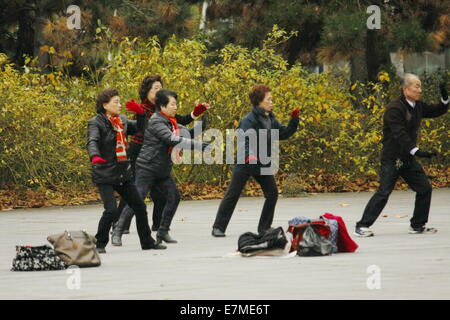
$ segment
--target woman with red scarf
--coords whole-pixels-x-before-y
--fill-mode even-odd
[[[132,99],[126,103],[127,107],[137,108],[142,107],[144,110],[147,122],[156,111],[156,93],[163,88],[163,79],[158,75],[151,75],[144,78],[139,89],[139,95],[142,104],[139,104]],[[157,231],[159,226],[166,200],[166,195],[156,186],[150,190],[150,195],[154,203],[152,219],[153,221],[152,231]],[[128,152],[133,174],[135,174],[135,163],[144,142],[144,130],[135,134],[130,140]],[[187,125],[202,116],[206,110],[210,108],[210,104],[204,103],[196,106],[190,114],[184,116],[177,114],[175,116],[178,124]],[[124,221],[124,225],[122,226],[123,234],[129,233],[129,229],[133,215],[133,211],[127,211],[127,215],[123,217]],[[126,213],[122,211],[126,204],[122,199],[119,205],[119,212]],[[115,237],[112,241],[113,245],[120,245],[120,242],[115,243],[115,239],[120,239]]]
[[[96,103],[97,115],[88,121],[88,135],[87,148],[90,159],[93,165],[93,181],[98,187],[105,209],[99,223],[96,238],[96,245],[99,253],[106,253],[105,248],[109,240],[108,235],[112,225],[119,219],[119,213],[114,195],[114,191],[118,192],[136,214],[136,224],[142,250],[153,249],[165,249],[166,247],[156,243],[151,236],[145,202],[141,199],[132,179],[131,170],[127,154],[127,133],[135,134],[144,128],[145,122],[144,109],[135,107],[128,107],[128,111],[133,111],[138,115],[137,120],[128,120],[126,116],[120,114],[121,110],[120,98],[116,89],[106,89],[99,94]]]
[[[152,188],[156,187],[166,195],[166,200],[156,238],[158,243],[162,241],[169,243],[176,243],[177,241],[171,238],[168,233],[172,219],[177,209],[181,196],[171,175],[172,165],[172,151],[178,155],[179,149],[191,149],[204,150],[208,145],[208,143],[202,143],[179,135],[181,130],[186,130],[183,126],[179,124],[176,117],[177,107],[177,93],[167,90],[160,90],[156,95],[156,110],[158,110],[151,118],[145,131],[144,139],[144,143],[136,161],[136,186],[143,200]],[[113,233],[113,240],[117,243],[122,243],[120,238],[123,226],[123,217],[121,216],[118,224]],[[122,214],[127,215],[131,209],[127,206]],[[188,130],[192,137],[193,129]]]

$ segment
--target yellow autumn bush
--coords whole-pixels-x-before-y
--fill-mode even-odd
[[[4,55],[0,55],[0,185],[12,184],[19,186],[51,189],[61,186],[87,186],[91,184],[90,165],[85,148],[88,119],[95,115],[95,99],[98,92],[107,87],[118,88],[123,104],[130,98],[138,99],[139,84],[145,75],[158,74],[162,76],[166,88],[177,91],[179,96],[179,113],[187,115],[198,102],[208,102],[214,107],[208,113],[208,127],[223,130],[236,128],[238,122],[251,108],[248,94],[254,83],[266,83],[272,87],[276,114],[280,121],[287,123],[290,110],[300,108],[300,129],[292,139],[280,143],[280,173],[309,175],[311,179],[324,172],[338,176],[337,184],[359,177],[376,180],[381,136],[382,115],[386,102],[393,97],[389,92],[394,84],[387,74],[380,75],[380,83],[354,85],[370,87],[370,95],[356,103],[349,90],[351,86],[344,78],[328,74],[309,74],[299,65],[288,68],[286,60],[275,53],[274,46],[288,36],[282,31],[275,29],[261,48],[252,50],[229,44],[219,52],[209,53],[204,44],[197,40],[171,38],[162,49],[157,39],[142,40],[125,38],[111,51],[108,66],[92,72],[90,77],[72,78],[60,72],[45,73],[32,67],[32,60],[23,71],[14,69]],[[449,131],[445,126],[445,116],[435,120],[425,121],[420,146],[441,151],[441,156],[427,165],[443,171],[448,167]],[[175,165],[174,173],[179,182],[223,184],[230,178],[229,165],[202,165]]]

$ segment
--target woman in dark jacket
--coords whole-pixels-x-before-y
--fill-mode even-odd
[[[105,209],[99,223],[96,236],[97,241],[96,245],[99,253],[106,253],[105,248],[109,240],[108,234],[112,224],[118,220],[119,216],[114,191],[118,192],[121,196],[134,210],[137,216],[136,223],[142,249],[164,249],[165,247],[157,244],[152,237],[147,216],[146,205],[140,197],[132,180],[131,170],[127,155],[127,133],[135,134],[144,128],[145,120],[143,108],[132,108],[128,109],[139,115],[137,120],[128,120],[126,116],[120,114],[121,109],[119,93],[115,89],[106,89],[99,94],[96,105],[98,114],[88,121],[88,135],[87,148],[90,159],[93,165],[93,181],[98,187]]]
[[[168,233],[171,222],[176,211],[180,200],[180,194],[171,175],[172,165],[172,152],[176,155],[179,149],[192,149],[203,150],[209,144],[195,141],[180,135],[180,130],[184,130],[189,131],[189,137],[195,129],[188,130],[177,123],[176,113],[177,107],[177,93],[167,90],[159,90],[156,96],[156,107],[158,111],[151,118],[145,131],[144,142],[136,162],[136,185],[143,200],[154,186],[158,188],[166,195],[166,202],[162,213],[161,222],[157,234],[157,243],[164,241],[168,243],[176,243],[177,241],[171,238]],[[127,211],[132,210],[126,206],[113,233],[113,242],[117,245],[121,245],[121,238],[123,227],[125,223],[124,216],[128,215]]]
[[[253,105],[252,111],[245,116],[240,122],[239,127],[243,133],[242,138],[238,140],[238,153],[244,153],[243,162],[236,164],[233,170],[231,181],[224,197],[220,204],[213,227],[212,235],[216,237],[225,237],[225,232],[241,193],[246,183],[251,175],[260,184],[266,199],[262,211],[258,227],[258,232],[260,233],[265,231],[271,227],[275,208],[278,196],[278,192],[274,176],[272,172],[271,163],[271,155],[272,143],[276,142],[271,140],[272,130],[278,130],[278,138],[281,140],[287,139],[295,133],[297,129],[299,121],[299,110],[297,109],[290,113],[291,119],[288,126],[281,125],[276,119],[272,111],[273,107],[271,90],[268,86],[260,84],[255,86],[250,94],[250,99]],[[260,131],[267,130],[267,139],[266,154],[257,148],[262,145],[259,140],[264,137]],[[256,139],[251,143],[247,133],[254,131]],[[269,162],[261,161],[263,156],[268,158]]]
[[[141,104],[137,104],[133,99],[126,103],[127,106],[134,107],[141,107],[145,110],[145,115],[147,122],[156,111],[156,93],[163,88],[163,79],[158,75],[151,75],[144,78],[140,86],[139,93]],[[166,195],[155,186],[150,191],[150,195],[154,203],[152,219],[153,222],[152,231],[157,231],[159,226],[166,200]],[[145,127],[144,130],[135,134],[131,139],[128,151],[133,176],[135,173],[135,163],[143,144]],[[177,123],[183,125],[187,125],[202,116],[206,110],[210,108],[210,104],[204,103],[196,106],[190,114],[186,115],[176,115]],[[128,215],[124,217],[126,219],[123,228],[123,234],[129,233],[129,229],[133,215],[133,211],[127,210]],[[119,212],[122,212],[126,204],[122,199],[119,205]]]

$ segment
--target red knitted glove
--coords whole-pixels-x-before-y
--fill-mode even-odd
[[[297,108],[298,109],[294,109],[290,114],[291,117],[295,119],[298,119],[299,118],[299,114],[300,110]]]
[[[94,164],[100,164],[108,162],[104,159],[98,156],[94,156],[91,161]]]
[[[204,104],[200,104],[198,105],[194,108],[194,109],[192,113],[193,113],[194,117],[197,117],[203,114],[207,109],[205,105]]]
[[[257,162],[258,158],[256,156],[252,155],[250,155],[250,156],[246,158],[245,163],[247,163],[247,164],[251,162],[249,161],[256,160]]]
[[[128,111],[134,112],[139,115],[143,114],[145,112],[142,106],[136,102],[134,101],[136,100],[132,99],[126,103],[126,107]]]

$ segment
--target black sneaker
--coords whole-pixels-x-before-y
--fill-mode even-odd
[[[367,227],[356,227],[355,230],[354,235],[360,237],[369,237],[374,236],[374,233]]]
[[[411,234],[432,234],[437,232],[437,229],[435,228],[428,228],[424,226],[422,227],[414,228],[410,227],[409,232]]]
[[[217,237],[224,237],[226,236],[224,232],[223,233],[220,229],[216,228],[213,228],[212,232],[212,236]]]

